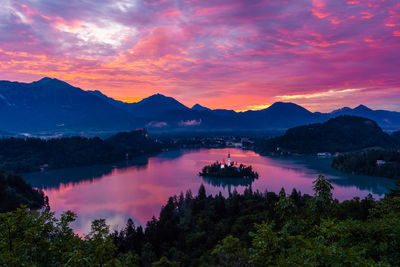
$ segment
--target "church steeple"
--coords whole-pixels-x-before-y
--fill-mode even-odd
[[[230,152],[228,152],[228,161],[227,165],[230,166]]]

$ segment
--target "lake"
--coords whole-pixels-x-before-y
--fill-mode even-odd
[[[155,156],[138,158],[133,161],[116,164],[48,171],[25,174],[25,179],[35,187],[43,189],[50,200],[51,209],[58,214],[67,210],[71,210],[78,214],[78,219],[72,226],[79,233],[89,233],[91,220],[105,218],[112,229],[120,229],[124,227],[128,218],[132,218],[136,225],[143,225],[154,216],[158,217],[162,205],[166,204],[168,197],[191,190],[195,196],[200,185],[204,184],[207,194],[216,194],[221,191],[225,197],[235,190],[242,192],[250,184],[254,190],[279,192],[283,186],[288,194],[295,188],[303,193],[312,194],[312,183],[320,172],[330,179],[334,187],[334,197],[340,200],[351,199],[356,196],[362,198],[371,193],[376,199],[382,196],[394,186],[394,180],[384,178],[353,175],[342,173],[330,168],[331,159],[308,156],[288,157],[268,157],[262,156],[252,151],[229,148],[219,149],[173,150],[161,153]],[[259,178],[254,180],[249,179],[203,178],[197,175],[203,166],[216,161],[226,160],[229,151],[232,161],[250,165],[259,173]]]

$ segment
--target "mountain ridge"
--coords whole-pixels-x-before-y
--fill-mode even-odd
[[[346,115],[360,116],[374,120],[384,129],[390,131],[400,129],[400,112],[381,110],[373,110],[363,105],[353,108],[345,107],[328,113],[312,112],[297,104],[289,102],[276,102],[267,108],[260,110],[251,110],[240,112],[227,109],[212,109],[196,104],[191,109],[174,98],[160,94],[155,94],[134,103],[128,103],[111,98],[99,91],[86,91],[60,80],[46,77],[37,81],[30,83],[24,83],[5,81],[0,81],[0,113],[10,115],[0,117],[0,130],[8,132],[73,131],[114,131],[127,130],[137,127],[145,127],[152,131],[213,131],[217,130],[232,131],[241,130],[258,131],[273,130],[282,132],[289,128],[307,124],[323,122],[337,116]]]

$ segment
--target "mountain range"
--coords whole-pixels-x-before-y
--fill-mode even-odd
[[[112,132],[129,130],[145,126],[150,132],[199,131],[282,131],[295,126],[327,121],[328,119],[342,115],[352,115],[364,117],[374,120],[386,131],[400,130],[400,112],[381,110],[373,110],[361,105],[353,109],[346,107],[328,113],[312,112],[294,103],[276,102],[266,109],[254,111],[236,112],[232,110],[218,109],[212,109],[196,104],[191,109],[173,98],[158,94],[153,95],[136,103],[127,103],[110,98],[99,91],[86,91],[59,80],[46,77],[38,81],[27,83],[0,81],[0,132],[15,133],[71,133],[94,132]]]

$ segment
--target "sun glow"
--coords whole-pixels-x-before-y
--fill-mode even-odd
[[[132,27],[128,27],[121,24],[110,21],[104,20],[95,24],[95,23],[80,21],[74,24],[70,25],[61,23],[57,24],[58,30],[69,33],[73,34],[79,39],[86,43],[90,43],[105,44],[110,45],[114,48],[120,47],[128,38],[132,38],[137,33],[136,29]]]
[[[331,90],[323,92],[314,93],[306,94],[286,95],[277,96],[275,97],[279,100],[285,100],[304,99],[316,98],[327,97],[337,97],[341,95],[351,94],[361,90],[363,90],[363,88],[356,88],[354,89],[335,90]]]

